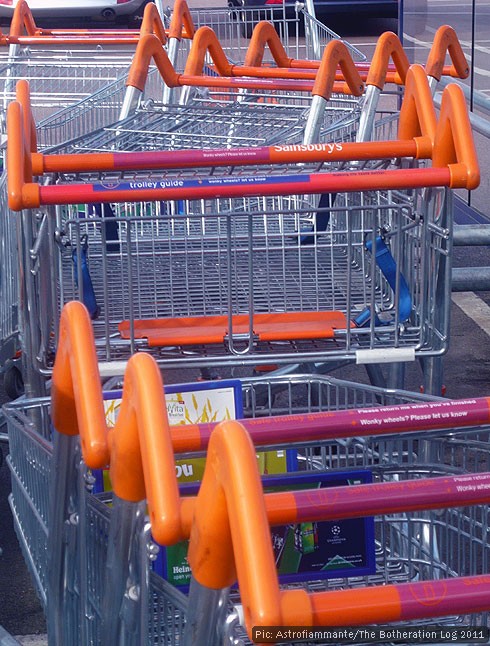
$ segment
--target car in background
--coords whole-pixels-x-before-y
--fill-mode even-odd
[[[351,17],[356,20],[361,20],[368,17],[399,19],[399,0],[312,0],[316,16],[322,18],[329,18],[334,16],[340,18]],[[242,23],[244,36],[249,37],[255,24],[260,20],[274,20],[270,16],[287,14],[292,15],[297,4],[296,0],[228,0],[228,6],[238,20]]]
[[[135,16],[141,13],[149,0],[26,0],[35,20],[47,18],[56,20],[77,19],[86,19],[109,22],[119,19],[129,21]],[[11,19],[17,4],[19,0],[0,0],[0,20],[4,22]]]

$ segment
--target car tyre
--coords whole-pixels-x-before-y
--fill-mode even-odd
[[[5,367],[4,376],[4,389],[8,397],[13,400],[16,399],[24,394],[24,380],[20,369],[12,363],[10,363]]]

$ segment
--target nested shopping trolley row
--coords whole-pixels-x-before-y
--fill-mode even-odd
[[[88,155],[31,155],[24,128],[21,102],[12,103],[9,112],[9,196],[12,209],[27,209],[23,215],[26,253],[36,247],[36,275],[29,273],[25,290],[32,297],[30,312],[57,311],[68,299],[81,298],[92,312],[100,361],[124,360],[137,349],[152,352],[162,366],[262,364],[347,359],[360,361],[409,360],[417,355],[439,355],[447,348],[451,227],[450,188],[476,186],[480,177],[462,93],[456,85],[445,90],[443,107],[437,120],[425,72],[414,66],[400,115],[399,140],[388,141],[279,146],[258,148]],[[37,339],[31,329],[32,353],[42,370],[48,369],[57,338],[56,326],[50,318]],[[53,183],[36,183],[29,176],[51,168]],[[33,218],[40,208],[44,217]]]
[[[213,635],[247,644],[254,625],[309,625],[426,624],[428,620],[449,626],[486,626],[488,621],[487,540],[489,481],[488,398],[452,401],[351,383],[327,377],[302,375],[245,380],[241,385],[245,417],[239,422],[168,427],[159,368],[148,354],[136,354],[127,366],[120,412],[114,429],[108,429],[100,387],[90,319],[81,303],[71,303],[62,314],[62,336],[54,376],[52,399],[20,400],[7,406],[13,491],[10,499],[20,540],[47,610],[52,643],[99,643],[118,636],[132,643],[215,643]],[[301,581],[279,588],[273,549],[289,525],[303,528],[294,545],[304,554],[308,542],[306,528],[323,522],[344,532],[343,519],[367,518],[365,528],[372,527],[369,552],[374,557],[367,572]],[[193,576],[189,593],[175,588],[150,569],[157,548],[190,537],[188,557]],[[257,467],[256,448],[294,450],[299,471],[261,482]],[[198,491],[178,490],[173,452],[179,457],[205,450],[210,458]],[[93,493],[93,470],[109,464],[113,495]],[[326,490],[312,481],[326,476],[325,472],[355,481]],[[312,487],[294,489],[298,476]],[[238,576],[239,588],[228,590]]]

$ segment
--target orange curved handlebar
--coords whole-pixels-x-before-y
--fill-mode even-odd
[[[385,32],[378,39],[371,63],[366,81],[366,85],[372,85],[377,87],[383,89],[387,75],[390,58],[394,62],[396,71],[400,82],[404,84],[410,64],[407,56],[397,35],[392,32]]]
[[[153,34],[146,34],[141,37],[136,48],[126,85],[134,87],[143,92],[148,74],[150,63],[153,59],[165,83],[170,87],[177,87],[179,77],[169,59],[159,39]]]
[[[266,45],[268,45],[277,67],[290,68],[294,59],[288,57],[280,38],[272,23],[268,21],[260,21],[254,28],[244,60],[244,66],[261,67]]]
[[[432,96],[425,72],[421,65],[415,64],[408,69],[405,81],[405,92],[399,116],[398,138],[403,139],[417,138],[418,145],[432,158],[432,148],[434,143],[437,123],[437,118]]]
[[[426,73],[439,81],[443,74],[448,74],[454,77],[464,79],[468,77],[470,71],[469,66],[456,33],[452,27],[446,25],[440,27],[435,34],[433,44],[429,54],[425,68]],[[449,53],[452,64],[448,71],[444,65],[447,51]]]
[[[269,526],[255,450],[248,434],[238,422],[229,421],[218,424],[211,435],[203,480],[196,500],[194,521],[191,531],[188,560],[197,581],[208,587],[217,589],[230,586],[238,576],[242,598],[248,601],[244,604],[247,626],[260,625],[266,622],[273,625],[281,625],[278,577],[271,543]],[[253,522],[250,522],[250,512],[253,508]]]
[[[27,80],[22,79],[17,82],[16,89],[16,100],[9,104],[7,110],[7,129],[12,135],[8,137],[7,146],[7,178],[9,207],[15,210],[39,206],[39,186],[33,183],[33,157],[37,157],[37,139],[35,122],[32,114],[29,84]]]
[[[155,34],[160,40],[162,44],[166,44],[167,40],[167,35],[158,10],[154,3],[148,3],[145,8],[139,34],[140,38],[147,34]]]
[[[337,40],[333,40],[329,42],[324,51],[313,89],[312,94],[322,96],[328,100],[333,90],[336,74],[337,66],[341,69],[346,82],[345,93],[351,92],[356,96],[360,96],[364,89],[364,84],[357,70],[347,47],[342,41]]]
[[[52,381],[52,416],[54,425],[58,432],[69,435],[80,435],[83,456],[88,468],[101,468],[110,463],[110,476],[115,493],[124,500],[135,501],[147,499],[154,537],[159,543],[170,545],[182,539],[180,503],[170,431],[165,407],[163,385],[158,367],[150,356],[143,353],[134,355],[129,361],[125,373],[121,409],[115,426],[109,430],[106,425],[93,332],[88,312],[82,303],[74,300],[63,307],[60,322],[60,335]]]
[[[184,75],[197,76],[202,75],[204,70],[206,54],[209,54],[220,76],[232,76],[232,66],[229,62],[218,38],[213,30],[207,26],[202,26],[195,32],[191,47],[184,70]]]
[[[17,37],[24,35],[24,29],[28,36],[34,36],[39,35],[40,31],[37,27],[30,9],[26,1],[27,0],[19,0],[14,10],[10,26],[9,35]]]
[[[189,39],[193,38],[196,30],[187,4],[185,0],[175,0],[170,24],[167,37],[172,38],[180,39],[184,37]]]
[[[470,122],[468,118],[466,101],[461,87],[454,83],[446,87],[442,95],[439,119],[434,142],[433,165],[443,164],[449,166],[451,177],[451,187],[462,186],[470,190],[477,188],[480,182],[480,170]]]

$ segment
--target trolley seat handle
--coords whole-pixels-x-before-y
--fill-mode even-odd
[[[14,10],[10,26],[9,36],[18,37],[25,35],[32,36],[42,36],[43,30],[37,27],[34,18],[26,0],[18,0]]]
[[[194,23],[188,6],[186,0],[175,0],[173,8],[172,15],[168,31],[168,38],[171,38],[181,40],[182,38],[193,39],[196,31]]]
[[[212,28],[208,26],[202,26],[195,32],[184,70],[184,75],[199,76],[203,74],[206,64],[206,56],[208,53],[214,64],[219,75],[228,77],[233,75],[233,65],[229,62],[218,38]]]
[[[348,49],[342,41],[331,41],[324,52],[319,70],[294,70],[287,65],[288,61],[284,60],[284,67],[265,67],[250,65],[235,65],[230,63],[216,34],[210,27],[204,26],[196,31],[188,57],[183,76],[199,76],[203,74],[206,64],[206,57],[208,53],[214,63],[214,68],[221,77],[254,77],[280,79],[317,79],[322,75],[326,77],[325,82],[327,89],[323,91],[329,96],[334,89],[334,84],[338,77],[346,82],[341,87],[335,86],[335,90],[347,94],[351,93],[358,96],[363,93],[364,85]],[[341,75],[336,74],[338,65],[341,69]],[[269,26],[276,33],[273,27],[268,23],[264,22],[264,26]]]
[[[448,75],[455,78],[464,79],[468,77],[470,70],[467,60],[461,46],[460,42],[454,29],[447,25],[442,25],[436,32],[433,42],[425,67],[426,74],[432,77],[438,81],[440,81],[442,75]],[[451,64],[449,67],[445,66],[446,53],[449,53]]]
[[[418,157],[432,158],[434,144],[436,136],[436,131],[439,126],[433,99],[427,76],[421,65],[413,64],[408,69],[405,78],[405,91],[402,104],[400,108],[398,130],[398,138],[402,140],[407,139],[412,139],[416,141],[419,152]],[[466,118],[469,122],[467,114]]]
[[[371,62],[366,80],[366,85],[378,87],[379,91],[383,89],[387,77],[390,60],[393,60],[396,72],[394,81],[400,84],[405,84],[406,80],[406,76],[410,65],[408,58],[398,37],[395,33],[387,31],[383,33],[378,39],[374,53]]]

